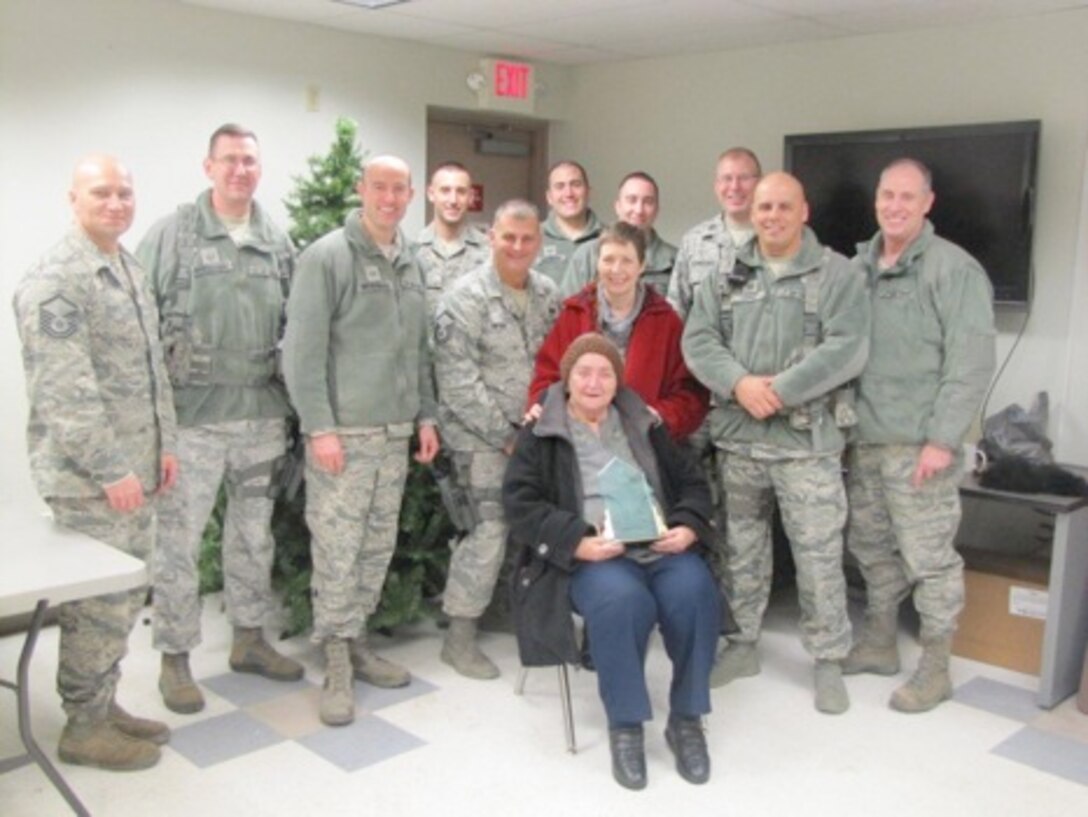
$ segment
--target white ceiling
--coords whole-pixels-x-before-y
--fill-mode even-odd
[[[353,7],[337,0],[179,0],[189,4],[254,15],[303,22],[339,29],[488,54],[571,65],[739,49],[748,47],[960,24],[992,19],[1039,15],[1088,5],[1088,0],[416,0],[378,10]]]

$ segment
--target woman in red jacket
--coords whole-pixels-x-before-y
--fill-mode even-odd
[[[537,354],[529,396],[530,412],[541,401],[548,386],[559,380],[559,364],[564,352],[577,337],[588,332],[601,332],[623,351],[625,365],[624,380],[661,418],[673,438],[681,442],[700,425],[708,409],[708,393],[686,368],[681,351],[682,321],[663,296],[640,280],[645,260],[646,240],[643,231],[624,222],[618,222],[601,232],[598,242],[598,279],[565,301],[556,323]]]

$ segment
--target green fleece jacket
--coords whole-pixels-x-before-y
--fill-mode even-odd
[[[283,367],[288,390],[304,433],[435,420],[435,402],[427,339],[428,316],[422,278],[409,243],[399,234],[398,253],[390,262],[363,228],[358,209],[347,214],[344,227],[322,237],[302,253],[287,308],[287,324],[283,352]]]
[[[542,246],[537,258],[533,265],[533,269],[545,275],[558,285],[562,283],[570,260],[576,250],[580,245],[597,237],[604,226],[592,210],[587,210],[587,221],[585,231],[576,239],[572,240],[561,230],[554,212],[550,212],[542,226]]]
[[[893,268],[881,269],[882,235],[860,245],[853,264],[867,276],[873,313],[870,359],[859,381],[857,441],[865,443],[910,444],[934,443],[950,450],[959,449],[983,398],[995,368],[995,332],[991,284],[978,262],[960,247],[935,235],[932,224],[927,221],[921,234],[904,251]]]
[[[284,386],[276,370],[275,350],[282,336],[286,293],[294,271],[295,251],[287,234],[272,222],[257,202],[252,203],[248,238],[237,246],[212,207],[210,190],[198,196],[187,223],[178,210],[155,223],[141,242],[136,253],[147,270],[161,318],[160,332],[167,366],[171,376],[179,426],[190,427],[238,420],[286,417],[290,411]],[[181,281],[183,264],[188,264],[188,281]]]
[[[728,284],[721,270],[709,275],[698,285],[681,344],[688,367],[712,392],[715,404],[710,415],[711,432],[717,444],[725,447],[758,445],[795,453],[827,454],[841,449],[846,439],[833,420],[827,395],[859,375],[867,357],[870,326],[870,309],[863,276],[842,256],[820,245],[814,233],[806,227],[800,251],[777,277],[761,255],[756,241],[739,250],[739,258],[753,270],[749,281],[741,286]],[[746,375],[773,375],[773,387],[786,409],[763,421],[750,416],[733,398],[735,383]],[[817,275],[815,311],[806,316],[806,276]],[[791,410],[805,407],[811,419],[810,428],[797,428],[790,421]]]

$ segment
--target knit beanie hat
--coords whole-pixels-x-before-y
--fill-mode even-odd
[[[624,364],[622,356],[617,346],[602,334],[589,332],[582,335],[575,339],[563,354],[560,363],[560,375],[564,386],[568,386],[570,373],[576,362],[585,354],[592,353],[604,356],[611,364],[617,379],[617,387],[623,386]]]

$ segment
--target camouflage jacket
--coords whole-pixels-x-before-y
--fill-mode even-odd
[[[529,275],[525,313],[521,318],[510,294],[504,289],[492,264],[464,276],[440,301],[434,327],[435,373],[438,386],[440,427],[444,439],[454,451],[484,451],[501,449],[512,440],[522,421],[536,353],[550,330],[559,310],[560,301],[553,281],[532,270]]]
[[[686,321],[691,309],[695,291],[704,279],[716,273],[724,275],[731,271],[736,259],[736,247],[722,215],[718,215],[693,227],[684,234],[677,252],[667,291],[668,300],[680,316]]]
[[[139,261],[123,249],[114,260],[101,251],[76,227],[31,268],[16,288],[13,304],[21,343],[30,411],[27,432],[31,471],[42,497],[102,497],[102,487],[133,473],[148,494],[158,486],[161,453],[173,449],[175,429],[173,398],[157,334],[158,315]]]
[[[456,280],[479,267],[487,264],[490,259],[490,249],[486,231],[478,225],[470,224],[465,227],[457,242],[445,247],[436,237],[433,225],[429,225],[420,233],[415,250],[417,263],[423,276],[429,312],[433,315],[442,294],[449,289]]]

